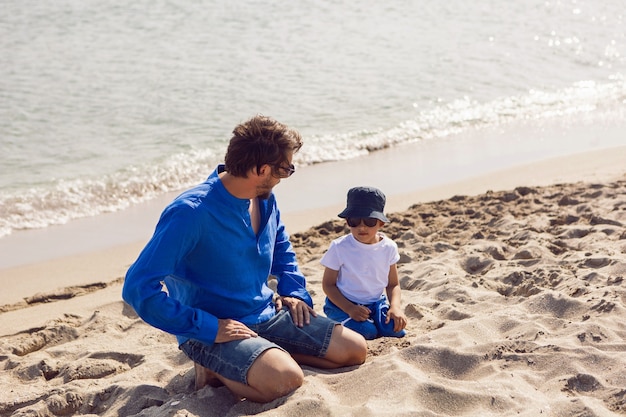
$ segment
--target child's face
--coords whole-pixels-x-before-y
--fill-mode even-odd
[[[384,224],[382,221],[372,218],[347,218],[347,223],[350,228],[352,235],[360,242],[366,244],[374,244],[378,242],[379,238],[377,233]],[[368,226],[367,224],[372,224],[372,226]]]

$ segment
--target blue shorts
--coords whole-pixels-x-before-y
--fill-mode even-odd
[[[247,326],[259,335],[258,337],[208,345],[193,339],[187,341],[180,345],[180,349],[193,361],[228,379],[247,384],[247,374],[250,367],[261,353],[270,348],[279,348],[291,354],[301,354],[319,357],[325,357],[330,342],[333,330],[338,323],[323,316],[311,317],[310,324],[300,328],[294,324],[289,310],[285,308],[268,321],[254,325]]]
[[[378,301],[364,306],[370,310],[370,316],[367,320],[359,322],[350,318],[350,316],[333,303],[330,299],[326,298],[323,310],[326,316],[340,323],[344,326],[361,334],[367,340],[372,340],[381,337],[396,337],[400,338],[405,336],[407,332],[403,329],[398,332],[394,332],[394,321],[393,319],[386,323],[387,315],[389,308],[389,303],[384,293]]]

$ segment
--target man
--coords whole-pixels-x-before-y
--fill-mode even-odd
[[[181,350],[194,361],[196,370],[196,387],[225,385],[236,395],[257,402],[268,402],[292,392],[302,384],[304,375],[298,363],[327,369],[361,364],[365,361],[367,346],[362,336],[316,313],[280,215],[272,188],[295,171],[291,160],[303,144],[298,132],[268,117],[257,116],[235,127],[225,157],[225,165],[218,166],[205,182],[183,193],[164,209],[153,236],[127,273],[122,296],[147,323],[176,336]],[[266,282],[271,274],[278,281],[276,298]]]

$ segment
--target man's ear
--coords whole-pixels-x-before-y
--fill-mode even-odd
[[[265,164],[260,167],[259,173],[258,175],[263,177],[264,176],[270,175],[272,172],[272,168],[269,164]]]

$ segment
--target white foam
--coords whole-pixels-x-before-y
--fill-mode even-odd
[[[613,81],[602,84],[591,81],[581,81],[569,88],[556,91],[543,91],[533,90],[523,95],[502,98],[486,103],[478,103],[466,97],[419,112],[414,119],[404,121],[391,128],[320,136],[307,138],[302,151],[295,155],[295,163],[300,167],[326,162],[345,161],[364,156],[372,152],[421,141],[443,140],[453,135],[460,136],[486,129],[492,129],[512,123],[528,123],[539,126],[549,120],[557,120],[564,128],[575,125],[582,119],[601,124],[610,124],[625,118],[626,85],[620,76]],[[13,231],[40,228],[67,223],[76,219],[125,210],[132,206],[203,181],[211,170],[220,160],[222,150],[209,149],[172,155],[160,163],[126,168],[102,178],[81,178],[57,181],[51,184],[0,195],[0,237],[8,235]],[[605,138],[604,146],[618,146],[621,139]],[[525,152],[532,152],[530,142]],[[498,145],[506,149],[508,143]],[[503,136],[502,141],[511,140]]]

